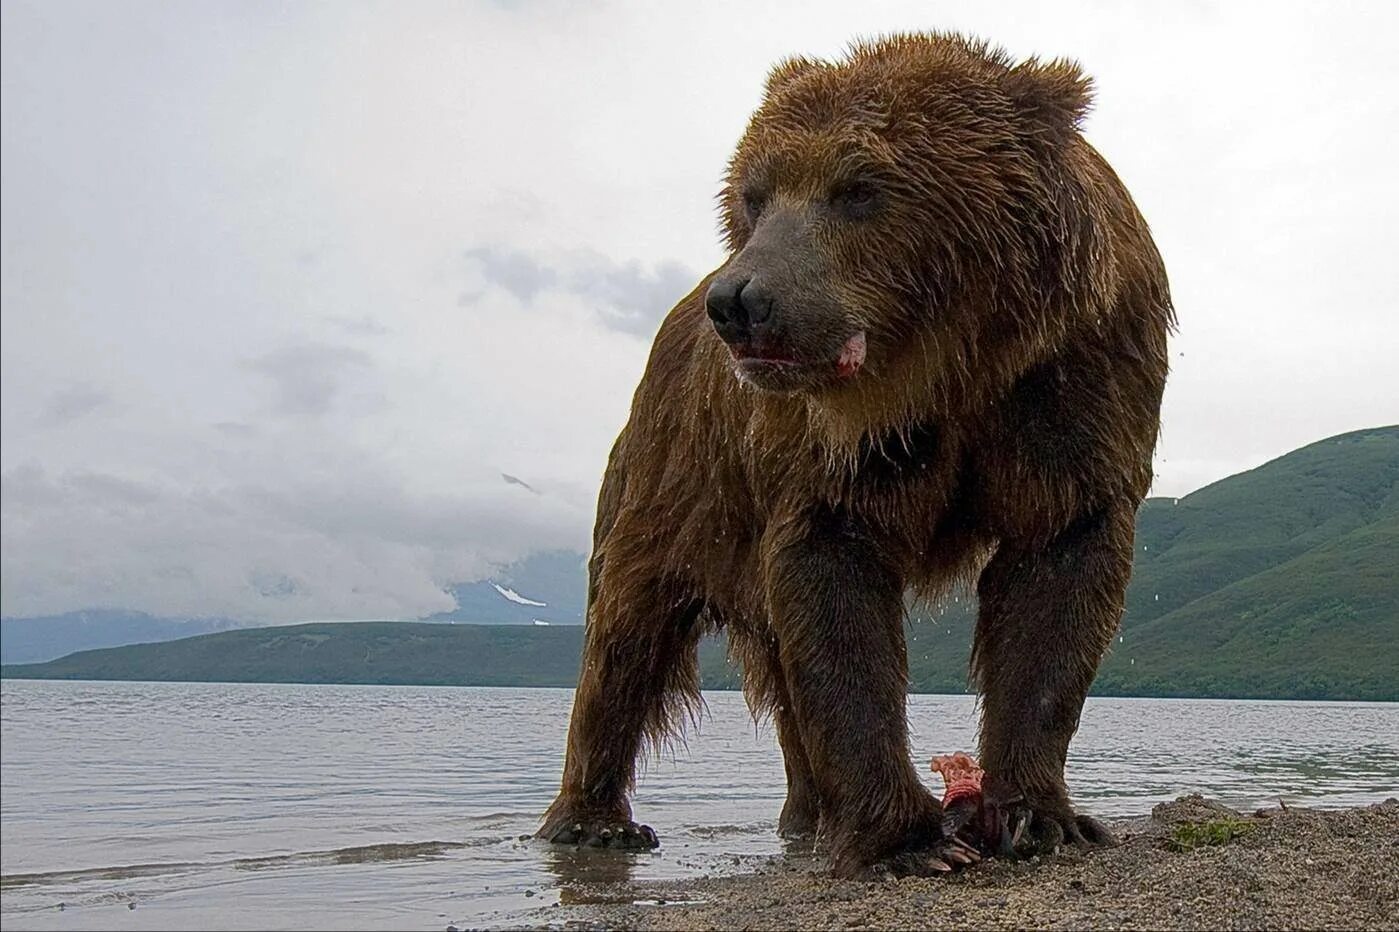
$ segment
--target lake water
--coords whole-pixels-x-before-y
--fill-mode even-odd
[[[8,929],[313,928],[444,928],[501,924],[572,897],[580,881],[675,877],[734,870],[784,850],[773,832],[784,791],[780,756],[770,727],[755,728],[737,693],[706,693],[709,716],[685,748],[647,766],[634,802],[635,813],[659,832],[663,847],[649,854],[579,853],[517,838],[530,831],[557,789],[571,690],[12,681],[0,686],[0,924]],[[1141,815],[1158,802],[1195,790],[1245,808],[1277,803],[1348,807],[1399,794],[1399,704],[1100,699],[1089,702],[1069,762],[1070,787],[1082,808],[1100,816]],[[974,748],[975,712],[970,696],[913,696],[909,708],[917,756]]]

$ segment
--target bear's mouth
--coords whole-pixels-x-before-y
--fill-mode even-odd
[[[728,347],[740,378],[760,388],[776,390],[790,390],[800,387],[798,383],[827,381],[833,374],[838,381],[852,378],[865,362],[867,347],[865,332],[861,330],[846,339],[833,359],[828,357],[823,361],[803,360],[785,347],[755,342],[734,343]]]

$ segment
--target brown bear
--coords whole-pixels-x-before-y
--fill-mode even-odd
[[[697,643],[704,633],[725,630],[753,712],[774,717],[789,789],[778,827],[786,834],[817,832],[837,875],[926,873],[968,860],[911,761],[906,719],[905,596],[932,598],[974,579],[980,605],[971,667],[982,709],[980,748],[986,807],[975,836],[988,848],[1108,842],[1106,830],[1071,807],[1064,779],[1065,754],[1097,667],[1119,623],[1132,560],[1135,510],[1150,486],[1173,311],[1162,260],[1127,190],[1077,128],[1090,103],[1090,80],[1068,60],[1015,62],[994,46],[954,35],[918,33],[858,43],[837,62],[795,58],[778,65],[730,164],[720,200],[730,258],[675,307],[663,323],[603,479],[590,564],[585,646],[559,796],[545,815],[540,836],[560,843],[652,848],[656,833],[633,821],[628,798],[642,744],[661,742],[700,710]]]

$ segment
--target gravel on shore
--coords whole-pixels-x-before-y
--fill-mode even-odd
[[[1268,809],[1245,815],[1196,795],[1156,807],[1149,818],[1114,823],[1122,845],[1086,852],[1071,850],[1025,862],[989,861],[947,877],[878,882],[837,881],[826,876],[819,857],[792,855],[765,860],[754,873],[683,881],[600,884],[570,891],[561,904],[535,913],[534,920],[550,928],[696,930],[979,928],[994,929],[1399,929],[1399,800],[1350,810]],[[1230,825],[1225,842],[1181,849],[1190,825]]]

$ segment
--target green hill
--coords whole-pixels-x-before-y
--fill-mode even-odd
[[[1102,670],[1097,685],[1100,692],[1177,696],[1224,695],[1307,698],[1399,699],[1399,607],[1395,593],[1399,559],[1399,518],[1387,517],[1192,601],[1160,617],[1124,629],[1124,639]]]
[[[1128,603],[1128,618],[1135,624],[1165,615],[1224,587],[1275,567],[1389,515],[1399,514],[1399,426],[1350,433],[1311,444],[1248,472],[1229,477],[1180,499],[1150,498],[1139,511],[1137,526],[1137,556]]]
[[[1121,639],[1104,665],[1097,683],[1098,692],[1124,694],[1399,699],[1399,426],[1352,432],[1315,443],[1249,471],[1217,482],[1181,499],[1150,499],[1139,512],[1137,554]]]
[[[511,686],[572,686],[582,642],[582,626],[534,627],[388,622],[355,623],[325,623],[245,629],[163,642],[84,651],[42,664],[5,665],[3,676],[161,681],[206,681]]]
[[[355,622],[310,624],[236,630],[169,641],[84,651],[45,663],[3,666],[3,676],[12,678],[177,681],[570,687],[575,684],[584,633],[582,625],[556,626],[481,625],[416,622]],[[701,649],[708,688],[732,688],[738,684],[737,674],[725,661],[722,644],[711,639]]]
[[[1270,698],[1399,699],[1399,427],[1385,427],[1332,437],[1178,499],[1150,499],[1139,512],[1135,569],[1120,637],[1102,670],[1094,692],[1115,695],[1226,696]],[[580,626],[490,626],[386,622],[244,629],[161,643],[87,651],[42,664],[6,665],[6,677],[529,686],[572,686],[583,636]],[[910,682],[915,692],[964,692],[975,606],[965,595],[933,611],[913,611],[909,624]],[[710,640],[702,648],[703,681],[712,689],[737,686],[739,672],[724,662],[722,644]]]

